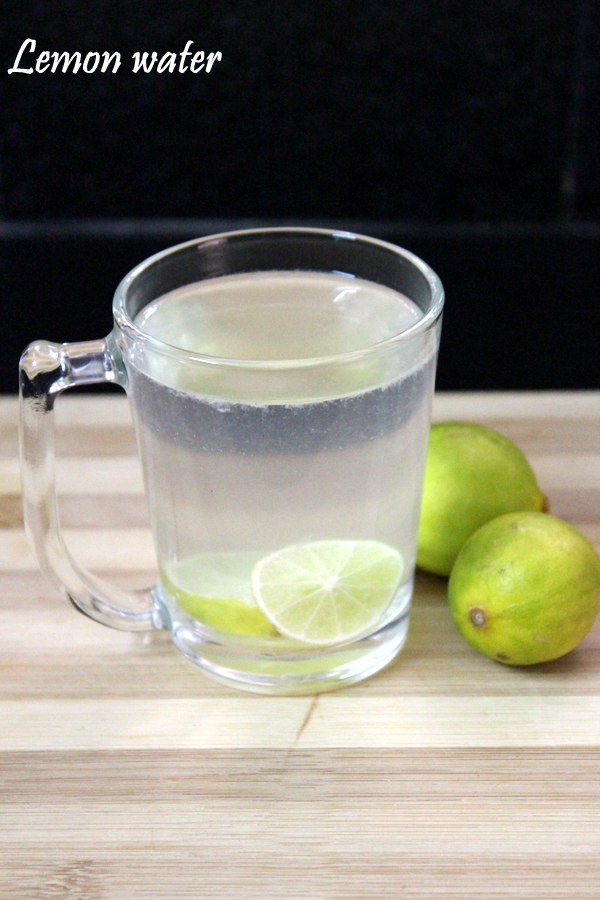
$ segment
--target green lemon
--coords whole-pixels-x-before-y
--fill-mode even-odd
[[[450,609],[456,628],[470,644],[485,655],[509,665],[530,665],[558,658],[572,650],[589,631],[600,609],[600,557],[587,539],[568,523],[546,513],[522,512],[503,515],[486,524],[467,541],[458,555],[448,585]]]
[[[263,637],[271,637],[277,634],[272,624],[262,613],[252,595],[250,580],[252,569],[260,554],[242,551],[225,553],[197,554],[162,569],[162,581],[179,606],[189,615],[203,624],[220,631],[236,634]]]
[[[541,511],[546,502],[537,485],[534,473],[521,451],[507,438],[493,430],[477,424],[464,422],[442,422],[432,426],[428,445],[418,539],[417,565],[422,569],[440,575],[449,575],[458,553],[465,541],[486,522],[504,513],[524,510]]]
[[[395,595],[404,570],[404,560],[397,550],[383,543],[370,540],[324,540],[310,543],[289,546],[266,557],[257,563],[252,573],[252,587],[258,604],[265,616],[280,633],[304,643],[323,646],[347,642],[367,633],[380,622]]]

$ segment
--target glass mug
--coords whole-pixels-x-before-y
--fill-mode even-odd
[[[311,693],[347,685],[374,674],[394,658],[406,640],[414,574],[419,511],[443,303],[443,288],[437,275],[416,256],[387,242],[343,232],[302,227],[240,231],[189,241],[152,256],[127,275],[115,291],[113,329],[107,339],[60,345],[39,340],[26,348],[21,361],[21,445],[25,524],[43,570],[78,609],[101,623],[123,630],[168,629],[183,656],[216,680],[246,690],[275,694]],[[156,586],[144,591],[125,591],[82,569],[67,551],[60,534],[54,481],[53,408],[56,396],[69,387],[100,382],[113,382],[125,388],[131,402],[160,576]]]

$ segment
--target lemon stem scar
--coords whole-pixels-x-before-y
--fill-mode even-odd
[[[486,625],[487,621],[487,617],[484,609],[480,607],[474,607],[469,610],[469,618],[474,627],[478,628],[482,628]]]

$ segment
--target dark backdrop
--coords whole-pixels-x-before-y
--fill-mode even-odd
[[[528,2],[524,0],[421,0],[369,3],[235,0],[208,3],[103,0],[9,3],[0,8],[2,99],[0,106],[0,289],[5,335],[0,374],[0,391],[15,390],[17,354],[30,339],[77,340],[101,336],[111,328],[110,303],[113,288],[129,268],[152,252],[195,235],[250,224],[320,224],[346,227],[394,240],[421,255],[439,272],[448,292],[438,383],[440,389],[599,388],[597,338],[600,322],[600,178],[597,155],[600,114],[600,0]],[[123,63],[118,73],[7,74],[24,39],[35,38],[38,47],[20,65],[29,65],[41,51],[120,51]],[[132,74],[134,51],[179,52],[192,40],[194,50],[223,53],[211,72]]]

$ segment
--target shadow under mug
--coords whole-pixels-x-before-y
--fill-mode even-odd
[[[413,585],[420,500],[443,303],[443,286],[425,262],[399,247],[371,238],[323,229],[277,228],[240,231],[190,241],[156,254],[132,270],[117,288],[113,302],[114,328],[106,339],[68,344],[39,341],[29,344],[21,359],[21,449],[25,524],[43,570],[76,607],[100,623],[124,630],[168,629],[182,654],[214,679],[245,690],[276,694],[311,693],[347,685],[375,673],[395,657],[406,639]],[[156,586],[144,591],[123,591],[83,569],[67,551],[60,533],[54,477],[53,412],[55,398],[69,387],[110,381],[125,388],[131,402],[160,576]],[[375,313],[354,289],[356,278],[404,295],[419,309],[413,324],[360,346],[316,356],[262,355],[250,301],[230,295],[237,337],[253,326],[253,359],[197,353],[163,342],[138,326],[136,316],[156,299],[195,283],[244,273],[283,273],[300,281],[308,273],[336,273],[355,304],[338,308],[368,333]],[[383,575],[368,562],[384,548],[403,566],[390,596],[371,622],[357,606],[358,634],[343,629],[350,603],[360,603],[360,589],[341,610],[318,603],[311,614],[311,640],[279,630],[256,599],[254,572],[261,561],[282,550],[293,570],[303,547],[317,569],[336,556],[363,555],[376,591]],[[288,299],[290,320],[307,329],[323,327],[318,315],[313,322],[301,290]],[[266,310],[282,342],[295,326],[278,325],[279,305]],[[193,588],[198,574],[203,587]]]

